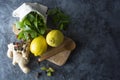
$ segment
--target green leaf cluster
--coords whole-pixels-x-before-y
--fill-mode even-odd
[[[40,68],[42,69],[41,70],[46,72],[47,74],[47,76],[52,76],[52,73],[56,71],[52,68],[51,67],[47,68],[44,66]]]
[[[25,16],[23,20],[21,21],[16,22],[16,27],[22,31],[18,34],[18,39],[29,40],[30,38],[30,40],[40,35],[44,35],[47,28],[45,20],[45,18],[36,12],[30,12],[29,14]]]
[[[54,9],[49,9],[47,15],[48,16],[47,21],[46,21],[45,17],[41,15],[36,12],[33,12],[33,11],[26,15],[21,21],[17,21],[16,23],[16,27],[22,31],[18,34],[18,39],[27,40],[31,40],[40,35],[45,35],[46,32],[48,28],[47,27],[47,26],[51,27],[45,22],[49,22],[50,21],[51,26],[53,26],[60,30],[65,30],[68,26],[70,22],[70,17],[58,8],[52,8]]]
[[[65,30],[70,22],[70,17],[58,8],[56,8],[48,10],[48,18],[49,16],[51,20],[51,24],[52,26],[56,26],[59,30]]]

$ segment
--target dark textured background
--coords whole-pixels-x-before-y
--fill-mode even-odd
[[[56,71],[52,77],[47,77],[44,72],[43,75],[38,79],[41,80],[120,80],[120,41],[120,0],[0,0],[0,80],[38,80],[35,78],[36,72],[40,72],[40,67],[43,66],[49,66],[53,67]],[[14,22],[15,22],[15,18],[12,17],[12,11],[21,5],[24,2],[38,2],[47,6],[50,8],[59,7],[64,11],[71,16],[71,21],[72,21],[67,31],[65,32],[66,36],[70,37],[76,42],[77,46],[77,47],[70,56],[67,62],[64,66],[60,67],[53,64],[47,61],[41,62],[43,63],[37,64],[34,59],[29,65],[31,69],[32,69],[30,73],[26,75],[21,71],[17,65],[15,66],[12,65],[12,60],[11,60],[6,56],[7,48],[7,44],[16,40],[11,27]]]

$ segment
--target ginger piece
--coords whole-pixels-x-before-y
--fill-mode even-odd
[[[26,58],[22,56],[22,51],[18,50],[15,48],[16,45],[12,43],[8,44],[8,51],[7,51],[7,55],[9,58],[12,58],[14,60],[12,62],[13,65],[18,64],[22,71],[25,73],[28,73],[31,70],[27,67],[27,64],[28,64],[29,60],[28,58],[27,59]],[[28,53],[26,52],[26,55],[28,55]],[[24,54],[25,55],[25,54]],[[28,57],[28,56],[27,57]]]
[[[21,69],[24,73],[27,73],[31,70],[25,65],[27,65],[29,61],[26,59],[22,57],[21,53],[17,52],[18,51],[13,51],[13,62],[12,63],[13,65],[18,64]]]

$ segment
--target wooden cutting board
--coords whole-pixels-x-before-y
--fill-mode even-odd
[[[48,61],[53,63],[59,66],[60,66],[64,65],[69,57],[70,53],[71,55],[72,50],[67,50],[67,49],[63,51],[60,51],[55,55],[51,57],[47,58]],[[13,31],[16,35],[21,31],[17,29],[16,30],[16,26],[14,24],[12,28],[13,30]],[[63,42],[63,44],[64,44],[64,43]],[[48,51],[49,51],[49,50],[48,49]]]
[[[64,65],[69,57],[69,56],[71,53],[71,51],[69,50],[64,50],[66,51],[62,51],[55,55],[47,59],[49,61],[55,64],[60,66]]]

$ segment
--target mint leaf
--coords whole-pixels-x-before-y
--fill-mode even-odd
[[[25,25],[21,22],[17,21],[16,24],[16,28],[19,29],[23,27],[21,26]]]

